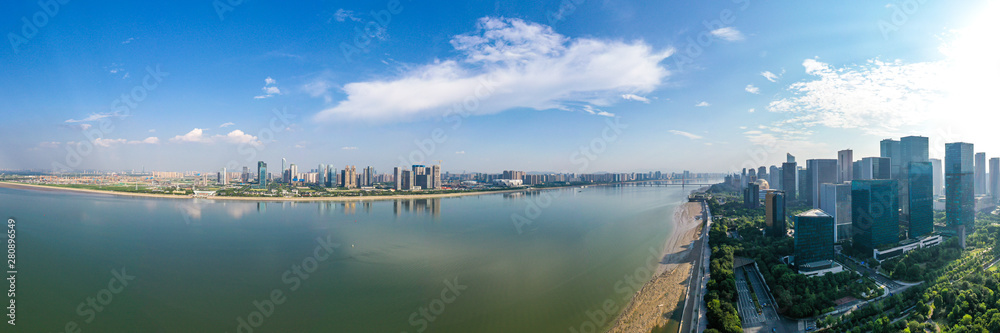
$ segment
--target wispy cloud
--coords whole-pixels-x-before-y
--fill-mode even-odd
[[[707,107],[711,105],[711,104],[706,101],[702,101],[702,102],[696,104],[695,106],[698,107]]]
[[[710,31],[710,34],[721,39],[732,42],[737,41],[741,41],[745,39],[744,35],[740,31],[733,27],[724,27]]]
[[[683,131],[677,130],[670,130],[667,132],[677,135],[686,137],[693,140],[699,140],[703,138],[704,137],[695,134]]]
[[[333,16],[334,19],[339,22],[344,22],[348,20],[354,21],[355,22],[359,22],[363,20],[358,17],[352,10],[348,10],[341,8],[336,11]]]
[[[445,115],[455,105],[464,105],[470,98],[477,102],[475,106],[462,111],[475,115],[492,114],[515,108],[529,108],[538,110],[555,109],[568,110],[579,104],[608,105],[624,93],[641,94],[654,91],[670,73],[659,63],[672,54],[672,50],[656,50],[640,41],[630,43],[586,38],[569,38],[554,32],[551,27],[517,19],[488,17],[479,19],[477,33],[455,36],[450,42],[462,57],[437,61],[410,69],[398,78],[349,83],[342,87],[347,97],[332,107],[321,111],[313,119],[319,121],[342,119],[403,120]]]
[[[236,125],[232,122],[228,122],[224,123],[219,126],[220,128],[224,128],[229,126]]]
[[[357,150],[358,148],[359,147],[349,146],[344,146],[346,147],[341,147],[341,150]]]
[[[230,132],[225,135],[215,135],[210,137],[205,135],[205,129],[196,128],[191,131],[183,135],[178,135],[170,139],[171,142],[180,143],[212,143],[219,142],[235,144],[249,144],[255,146],[262,144],[257,137],[243,132],[243,131],[237,129]]]
[[[756,111],[755,108],[750,108],[749,110],[748,108],[748,113],[754,113]]]
[[[745,87],[745,91],[752,94],[758,94],[760,93],[760,89],[757,87],[751,84],[749,84]]]
[[[274,85],[276,84],[276,80],[268,76],[265,80],[265,86],[260,89],[265,93],[263,95],[259,95],[254,97],[254,99],[261,99],[268,98],[272,97],[276,95],[280,95],[281,93],[280,89]]]
[[[630,100],[639,101],[645,103],[650,103],[650,101],[647,97],[640,96],[633,94],[626,94],[622,95],[622,98],[626,100]]]
[[[115,114],[111,113],[92,113],[87,117],[83,119],[78,120],[74,119],[70,119],[64,121],[67,123],[90,122],[110,117],[115,116]]]
[[[459,154],[461,155],[466,153],[464,150],[462,151],[456,151],[455,154]]]
[[[124,41],[120,43],[122,44],[128,44],[135,40],[135,38],[129,38]]]
[[[771,82],[777,82],[777,80],[781,77],[769,71],[765,71],[760,73],[761,77],[762,76]]]
[[[195,142],[206,143],[210,140],[204,136],[204,130],[199,128],[195,128],[187,133],[183,135],[178,135],[170,139],[171,142]]]

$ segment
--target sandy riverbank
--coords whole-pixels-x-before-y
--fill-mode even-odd
[[[0,187],[49,191],[63,191],[124,196],[178,199],[191,199],[195,198],[211,200],[262,201],[295,201],[299,202],[318,201],[360,201],[422,199],[468,196],[503,193],[520,192],[528,189],[517,189],[497,191],[483,191],[452,193],[418,194],[394,195],[362,196],[324,197],[223,197],[219,196],[199,197],[187,195],[149,194],[74,188],[6,182],[0,182]],[[538,190],[553,189],[558,187],[531,189]]]
[[[609,333],[650,332],[655,326],[666,326],[674,312],[683,310],[683,301],[691,273],[692,264],[695,259],[690,248],[693,241],[697,240],[701,232],[702,220],[698,218],[702,213],[702,204],[689,202],[676,207],[674,214],[675,229],[665,243],[662,252],[662,259],[653,278],[641,288],[619,315]]]

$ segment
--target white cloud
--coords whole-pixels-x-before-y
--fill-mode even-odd
[[[326,103],[332,103],[332,96],[330,91],[333,87],[331,83],[324,78],[318,78],[301,86],[301,89],[305,92],[312,97],[323,97]]]
[[[128,144],[158,144],[160,140],[156,137],[147,137],[146,139],[139,141],[134,140],[130,141],[128,141]]]
[[[626,100],[630,100],[639,101],[647,104],[651,102],[648,98],[640,96],[633,94],[625,94],[621,96],[623,97],[622,98]]]
[[[695,105],[697,107],[707,107],[711,105],[711,104],[705,101],[700,102]]]
[[[94,145],[104,147],[110,147],[111,145],[125,143],[127,142],[127,140],[119,138],[120,139],[110,139],[98,138],[93,141]]]
[[[78,120],[72,119],[65,120],[66,123],[87,122],[95,121],[98,120],[109,117],[114,116],[114,114],[112,113],[92,113],[87,117],[83,119]]]
[[[467,153],[463,150],[464,151],[456,151],[455,154],[461,154],[459,155],[463,154]]]
[[[771,82],[775,82],[781,77],[769,71],[765,71],[760,73],[762,76]]]
[[[344,146],[346,147],[341,147],[341,150],[357,150],[358,148],[359,147],[348,146]]]
[[[210,140],[203,135],[203,129],[195,128],[187,133],[183,135],[178,135],[170,139],[171,142],[193,142],[208,143]]]
[[[698,135],[683,131],[677,130],[669,130],[668,132],[672,133],[673,134],[683,136],[693,140],[698,140],[703,138],[704,137]]]
[[[755,94],[759,94],[760,93],[760,89],[759,88],[752,85],[753,84],[749,84],[745,87],[745,91],[749,93]]]
[[[586,38],[568,38],[553,31],[550,27],[517,19],[499,18],[481,18],[477,33],[455,36],[450,42],[463,57],[459,59],[436,60],[432,63],[409,69],[399,78],[349,83],[343,86],[346,99],[318,113],[314,120],[354,119],[394,120],[441,116],[457,105],[461,111],[474,115],[492,114],[515,108],[570,110],[570,105],[589,104],[603,106],[625,93],[641,94],[653,91],[670,73],[659,63],[671,54],[672,50],[658,51],[641,41],[627,43]]]
[[[362,21],[362,19],[356,16],[356,14],[351,10],[346,10],[342,8],[335,12],[333,17],[336,21],[341,22],[345,22],[346,20],[350,20],[356,22]]]
[[[269,76],[265,78],[265,85],[272,85],[276,84],[276,80],[275,80]]]
[[[732,42],[735,41],[741,41],[745,39],[744,35],[740,31],[735,28],[731,27],[725,27],[717,29],[711,31],[710,34],[721,39]]]
[[[120,44],[128,44],[135,40],[135,38],[129,38],[127,39]]]
[[[224,128],[229,126],[236,125],[232,122],[228,122],[224,123],[219,126],[220,128]]]
[[[233,130],[224,136],[220,135],[212,136],[213,140],[218,140],[229,143],[236,144],[249,144],[253,146],[257,146],[262,144],[257,137],[246,133],[240,130]]]
[[[53,141],[51,142],[40,142],[38,146],[38,147],[43,148],[58,148],[60,144],[60,142],[57,142]]]
[[[280,95],[281,93],[280,89],[274,85],[276,84],[276,80],[268,76],[265,80],[265,86],[260,89],[265,93],[262,95],[254,96],[254,99],[261,99],[268,98],[272,97],[276,95]]]
[[[154,129],[149,129],[148,132],[150,133],[154,133],[157,131]]]
[[[749,114],[750,113],[754,113],[755,112],[755,108],[752,108],[748,109]]]

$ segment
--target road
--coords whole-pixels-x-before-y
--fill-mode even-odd
[[[807,325],[800,325],[799,321],[790,320],[778,315],[774,302],[773,297],[768,291],[755,265],[746,265],[736,269],[735,273],[738,295],[739,299],[737,303],[738,311],[743,321],[743,331],[752,333],[761,332],[801,332]],[[750,293],[751,288],[762,306],[761,313],[757,312]]]
[[[700,238],[695,241],[695,247],[691,250],[696,251],[695,256],[695,261],[692,265],[692,273],[688,285],[688,290],[680,325],[680,332],[700,332],[705,330],[707,323],[703,318],[706,311],[704,300],[704,292],[709,276],[709,261],[710,251],[708,248],[708,233],[711,223],[711,215],[705,203],[702,202],[703,212],[708,212],[707,214],[703,213],[702,219],[705,223]]]

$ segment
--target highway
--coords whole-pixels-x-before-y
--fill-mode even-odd
[[[709,277],[709,261],[710,251],[708,247],[708,233],[711,223],[711,215],[705,203],[702,203],[703,213],[702,221],[705,221],[701,236],[695,243],[693,248],[696,258],[692,265],[692,273],[689,279],[687,295],[681,320],[679,332],[700,332],[705,330],[707,323],[703,318],[705,313],[704,294],[704,289]]]

